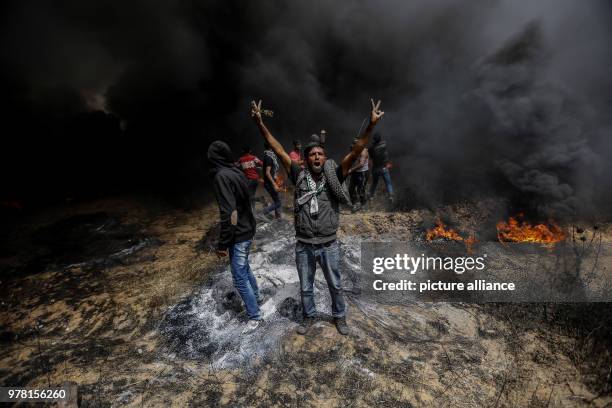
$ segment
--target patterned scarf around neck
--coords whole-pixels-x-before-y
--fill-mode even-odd
[[[305,174],[305,178],[308,186],[309,191],[304,194],[298,198],[298,204],[301,206],[310,201],[310,214],[314,215],[318,213],[319,206],[318,205],[318,194],[325,188],[326,182],[325,176],[322,173],[319,183],[316,183],[310,172],[308,168],[304,169]]]
[[[264,155],[269,157],[272,161],[273,162],[272,171],[272,176],[275,177],[279,169],[279,164],[275,153],[271,150],[264,150]]]

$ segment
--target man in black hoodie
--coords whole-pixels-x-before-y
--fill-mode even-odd
[[[219,257],[230,256],[231,269],[234,285],[243,300],[249,319],[243,334],[258,327],[261,318],[260,310],[258,304],[262,299],[256,281],[248,262],[249,251],[255,231],[256,222],[252,212],[248,183],[245,175],[235,164],[232,153],[228,145],[221,141],[215,141],[209,147],[207,156],[210,163],[214,189],[220,212],[220,236],[217,251]]]

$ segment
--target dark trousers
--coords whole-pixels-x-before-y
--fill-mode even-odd
[[[362,205],[366,205],[366,185],[368,177],[368,171],[364,171],[362,172],[352,172],[351,177],[349,191],[351,197],[351,201],[355,204],[359,201]]]
[[[379,179],[382,178],[384,181],[387,192],[387,196],[393,196],[393,187],[389,171],[385,166],[385,168],[377,169],[373,170],[372,175],[373,176],[372,183],[370,189],[370,196],[373,197],[376,191],[378,184]]]
[[[248,185],[251,203],[251,205],[253,213],[255,212],[255,197],[257,188],[259,183],[258,180],[252,179],[248,179]]]
[[[266,190],[272,198],[273,202],[271,205],[264,209],[264,214],[268,214],[269,212],[274,211],[277,218],[281,217],[281,203],[280,194],[274,188],[270,183],[265,183],[264,186]]]

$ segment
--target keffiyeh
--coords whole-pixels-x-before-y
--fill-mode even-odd
[[[263,155],[269,157],[272,161],[273,164],[272,169],[273,176],[275,177],[279,169],[279,164],[275,153],[271,150],[265,150]]]
[[[301,206],[310,201],[310,214],[314,215],[317,214],[319,209],[317,195],[325,188],[326,182],[326,177],[322,176],[318,184],[315,182],[309,170],[305,168],[305,177],[308,187],[308,189],[310,190],[297,199],[299,205]]]

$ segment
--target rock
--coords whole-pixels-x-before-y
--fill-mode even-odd
[[[277,309],[280,315],[294,321],[300,321],[302,317],[302,308],[301,304],[302,303],[291,297],[288,297],[281,302]]]

